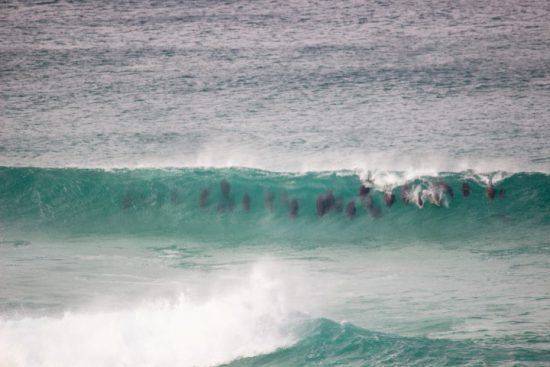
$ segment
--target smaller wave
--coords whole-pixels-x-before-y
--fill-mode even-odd
[[[456,341],[445,339],[431,339],[423,337],[405,337],[366,330],[348,323],[339,323],[326,319],[317,319],[305,323],[302,330],[303,338],[291,346],[283,348],[269,354],[241,359],[230,364],[226,367],[277,366],[414,366],[430,367],[451,366],[494,366],[511,365],[540,366],[550,363],[550,352],[544,348],[548,339],[544,337],[533,340],[533,335],[529,335],[530,348],[518,347],[504,347],[497,342],[492,345],[483,345],[475,341]],[[507,340],[507,345],[512,341]]]
[[[281,347],[289,346],[295,341],[291,320],[281,283],[269,277],[262,269],[257,267],[252,272],[248,280],[222,294],[218,294],[203,302],[194,301],[182,295],[175,301],[161,300],[140,305],[134,309],[97,312],[68,312],[61,317],[46,317],[14,319],[0,319],[0,357],[3,365],[18,367],[34,366],[83,367],[92,366],[214,366],[239,358],[269,353]]]

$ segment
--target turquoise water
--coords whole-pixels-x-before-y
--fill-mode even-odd
[[[545,366],[550,364],[550,213],[549,4],[543,1],[431,3],[215,1],[143,3],[13,1],[0,4],[0,366]]]
[[[358,194],[364,181],[354,172],[278,173],[248,169],[152,169],[130,170],[1,168],[2,273],[10,286],[0,292],[4,353],[16,363],[68,363],[81,354],[100,364],[155,364],[159,361],[187,365],[213,365],[236,359],[231,365],[500,365],[504,364],[543,365],[548,362],[548,273],[549,177],[540,173],[492,174],[450,173],[407,180],[402,172],[379,173],[387,180],[383,187],[370,186],[371,205],[381,210],[375,217]],[[330,190],[339,204],[320,217],[316,201]],[[441,206],[430,203],[429,196],[444,181],[454,192],[444,194]],[[423,206],[401,199],[404,183],[426,201]],[[70,342],[91,333],[101,352],[87,344]],[[384,200],[384,193],[392,191],[397,199],[390,208]],[[345,212],[349,202],[356,202],[356,215],[351,219]],[[490,200],[485,191],[490,180],[498,193]],[[289,202],[295,199],[299,204],[296,216],[290,215]],[[227,198],[221,192],[222,179],[230,184]],[[241,201],[246,192],[251,200],[247,210]],[[465,197],[461,186],[468,182],[471,192]],[[50,356],[50,336],[57,340]],[[206,188],[209,194],[201,203],[200,196]]]
[[[422,176],[410,181],[399,172],[385,173],[394,182],[381,187],[371,186],[372,206],[380,210],[377,219],[358,194],[363,180],[358,174],[351,172],[330,172],[299,174],[287,174],[249,169],[155,169],[127,170],[8,168],[0,168],[2,183],[2,221],[8,230],[29,231],[84,235],[162,235],[209,242],[236,243],[259,240],[289,244],[295,241],[333,244],[338,243],[364,243],[365,235],[400,240],[405,238],[463,240],[485,234],[511,239],[519,227],[527,233],[545,230],[549,223],[550,182],[547,175],[539,173],[500,174],[495,186],[495,199],[486,198],[487,182],[495,175],[477,175],[470,173],[443,173],[438,176]],[[329,192],[334,196],[334,207],[321,217],[317,207],[316,199]],[[429,192],[437,192],[440,181],[453,188],[452,193],[443,194],[441,204],[430,203]],[[230,186],[228,198],[224,198],[220,189],[221,180],[226,180]],[[391,207],[384,201],[384,194],[392,192],[396,200]],[[297,203],[297,217],[290,216],[290,203],[294,199]],[[351,202],[356,214],[351,219],[345,210]],[[406,203],[402,196],[405,183],[410,197]],[[462,189],[464,182],[469,186],[469,196],[464,196]],[[248,209],[241,202],[246,194],[249,199]],[[207,194],[201,204],[201,193],[206,190]],[[415,202],[421,196],[422,204]]]

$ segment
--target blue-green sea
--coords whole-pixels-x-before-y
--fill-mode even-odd
[[[550,366],[550,3],[544,1],[427,1],[148,1],[7,1],[0,3],[0,367],[198,366]]]

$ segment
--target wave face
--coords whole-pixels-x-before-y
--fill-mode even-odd
[[[162,365],[247,367],[252,366],[477,366],[494,366],[509,365],[538,366],[545,365],[550,359],[550,353],[546,347],[550,339],[543,326],[538,331],[522,331],[493,337],[460,339],[428,337],[424,335],[406,336],[385,332],[379,332],[347,322],[342,322],[297,311],[296,307],[302,308],[306,305],[291,294],[297,283],[286,267],[277,269],[277,264],[257,263],[243,280],[231,275],[231,280],[210,288],[207,297],[199,299],[190,292],[121,305],[115,309],[101,305],[75,310],[66,310],[61,314],[44,314],[39,317],[20,314],[9,318],[4,315],[0,318],[0,355],[7,366],[140,366]],[[315,289],[309,288],[305,297],[315,294]],[[524,303],[520,308],[523,314],[529,314]],[[440,321],[428,327],[441,329]],[[499,311],[504,312],[513,305],[507,304]],[[360,282],[361,273],[357,272],[353,277]],[[117,288],[123,288],[128,285],[119,281]],[[421,324],[430,324],[426,319]],[[340,287],[344,284],[336,280]]]
[[[550,105],[549,0],[499,1],[317,1],[230,0],[108,1],[0,0],[0,367],[237,366],[550,366],[550,193]],[[408,206],[401,198],[403,184],[409,185]],[[495,197],[490,201],[485,192],[492,179]],[[368,195],[358,196],[361,183],[370,186]],[[461,193],[464,182],[469,184],[470,196]]]
[[[156,365],[227,366],[383,366],[544,365],[549,361],[547,268],[549,255],[548,232],[550,221],[550,177],[542,173],[493,173],[485,176],[469,171],[416,177],[406,172],[381,171],[365,175],[351,171],[296,173],[280,173],[251,169],[140,169],[130,170],[64,169],[0,167],[0,265],[7,287],[0,287],[0,359],[14,366],[50,365],[61,366]],[[242,276],[252,264],[272,255],[275,270],[261,264],[242,282]],[[348,218],[347,203],[356,203],[356,217]],[[391,207],[385,202],[390,192],[396,197]],[[487,198],[487,187],[495,189],[494,199]],[[360,197],[360,188],[369,186],[369,193]],[[469,183],[469,196],[464,195],[463,183]],[[401,198],[406,184],[408,204]]]
[[[286,174],[247,169],[166,169],[114,170],[19,168],[0,168],[0,220],[6,230],[54,232],[74,234],[158,234],[188,238],[200,241],[225,241],[234,242],[248,240],[280,241],[301,240],[359,242],[370,236],[386,237],[451,238],[468,238],[479,233],[514,233],[516,227],[545,228],[550,222],[550,176],[538,173],[517,173],[509,176],[493,175],[495,198],[490,201],[486,195],[488,176],[476,176],[470,172],[441,174],[435,177],[419,177],[407,180],[402,172],[381,172],[374,176],[368,205],[358,197],[359,188],[365,182],[354,172],[330,172],[299,174]],[[321,218],[317,205],[318,197],[331,191],[335,202]],[[431,203],[430,198],[440,182],[445,182],[453,191],[441,194],[441,202]],[[347,215],[347,205],[353,201],[357,212],[352,221]],[[409,188],[409,196],[413,202],[405,203],[401,197],[405,182]],[[390,209],[385,201],[385,193],[392,191],[396,200]],[[228,182],[229,194],[224,198],[219,185],[223,179]],[[464,182],[469,183],[470,195],[466,198],[461,189]],[[243,199],[246,194],[249,199],[249,210],[244,209]],[[413,203],[419,195],[423,198],[423,206]],[[294,204],[295,216],[290,215]]]
[[[290,347],[281,349],[268,355],[243,359],[230,364],[231,367],[266,366],[316,366],[320,365],[335,366],[339,365],[354,366],[456,366],[503,365],[514,362],[534,366],[546,363],[550,358],[550,352],[533,350],[528,348],[491,348],[468,341],[437,340],[419,337],[404,337],[369,331],[347,323],[340,324],[327,319],[313,320],[303,328],[305,336],[301,341]]]

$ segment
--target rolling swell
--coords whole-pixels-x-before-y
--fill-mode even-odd
[[[405,337],[370,331],[347,323],[342,324],[326,319],[319,319],[312,321],[303,328],[304,337],[297,343],[269,354],[239,360],[227,365],[233,367],[264,366],[424,366],[499,366],[511,363],[532,366],[544,364],[550,357],[550,352],[542,350],[520,347],[487,348],[477,341],[458,341],[442,339],[431,339],[423,337]]]
[[[540,173],[515,173],[495,183],[496,190],[504,189],[502,198],[498,195],[492,200],[486,199],[484,178],[467,173],[448,173],[435,177],[421,177],[406,181],[412,189],[416,186],[427,188],[430,182],[444,180],[453,189],[454,197],[448,196],[447,206],[438,206],[427,203],[421,208],[411,204],[407,205],[400,199],[400,186],[405,182],[400,173],[392,173],[393,181],[371,189],[372,204],[380,209],[381,216],[376,219],[362,206],[357,194],[362,179],[354,172],[330,172],[299,174],[283,174],[250,169],[157,169],[117,170],[14,168],[2,167],[0,171],[0,223],[5,230],[22,231],[34,230],[78,234],[159,234],[190,238],[201,241],[241,241],[262,238],[269,241],[284,240],[335,240],[354,242],[374,237],[417,237],[425,239],[443,237],[467,238],[479,232],[490,233],[514,232],[519,227],[533,230],[547,226],[550,219],[550,177]],[[316,206],[316,199],[330,189],[343,208],[331,210],[320,219]],[[345,216],[345,205],[353,200],[357,208],[356,218],[351,220]],[[391,189],[397,199],[391,209],[385,204],[383,191]],[[220,192],[220,182],[224,178],[230,183],[230,194],[225,199]],[[299,206],[296,219],[289,216],[289,203],[295,199]],[[472,189],[469,197],[464,197],[460,189],[466,180]],[[250,197],[250,210],[245,210],[241,204],[245,193]],[[273,194],[273,210],[266,208],[266,197]],[[199,196],[205,188],[209,193],[201,208]]]

